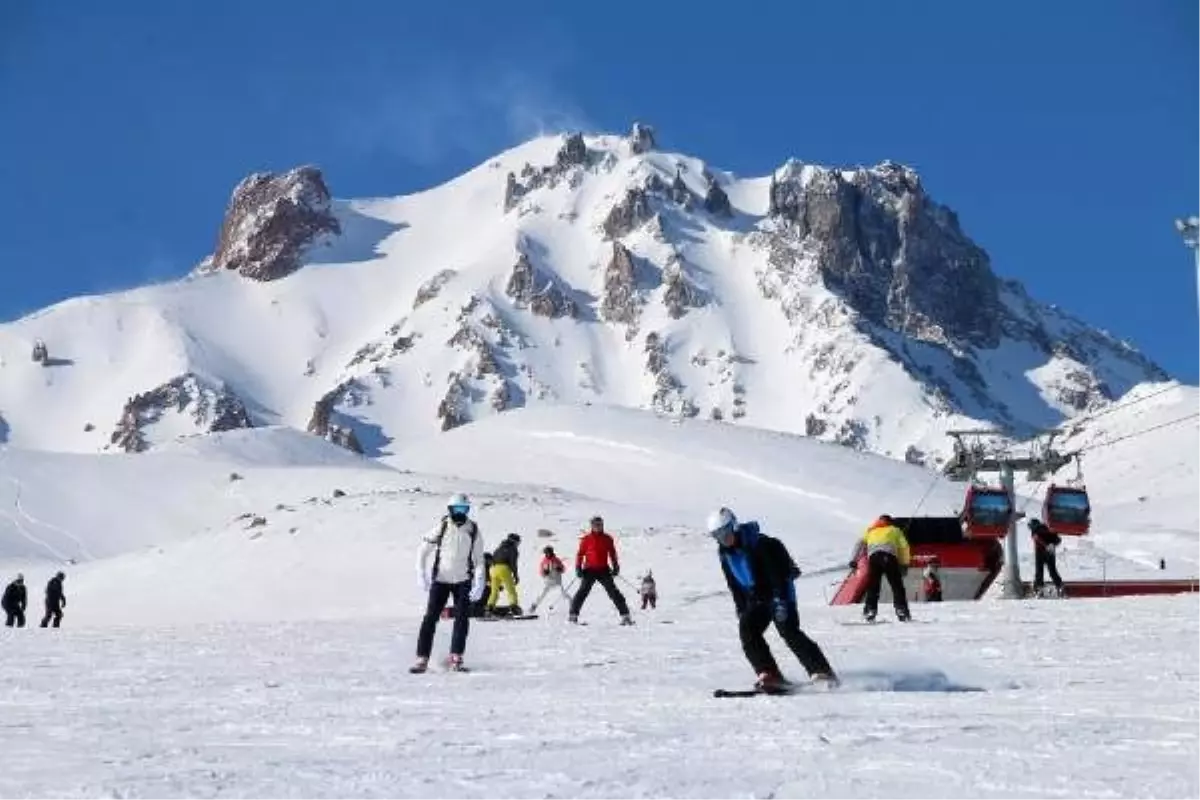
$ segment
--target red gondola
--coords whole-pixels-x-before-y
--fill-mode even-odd
[[[1043,521],[1052,532],[1061,535],[1086,535],[1090,528],[1090,505],[1086,488],[1082,487],[1051,485],[1047,491],[1043,506]]]
[[[1007,535],[1014,510],[1011,498],[1004,489],[977,485],[971,485],[968,490],[960,518],[964,533],[969,538],[1001,538]]]

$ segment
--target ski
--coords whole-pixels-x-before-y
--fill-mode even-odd
[[[540,615],[536,614],[524,614],[526,615],[514,616],[486,616],[477,618],[478,621],[516,621],[538,619]]]

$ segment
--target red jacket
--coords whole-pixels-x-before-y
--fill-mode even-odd
[[[544,556],[539,567],[539,572],[542,577],[548,577],[551,573],[556,571],[560,573],[565,572],[565,567],[562,561],[556,556]]]
[[[576,569],[591,570],[608,570],[610,562],[613,569],[617,569],[619,565],[614,542],[611,536],[603,532],[589,532],[581,538],[575,562]]]

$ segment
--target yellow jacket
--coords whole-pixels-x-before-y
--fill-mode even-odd
[[[867,530],[862,539],[868,555],[878,551],[888,552],[896,556],[901,565],[908,566],[910,562],[910,551],[909,544],[903,532],[897,527],[882,520],[877,520]]]

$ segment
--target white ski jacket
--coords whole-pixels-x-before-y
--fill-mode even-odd
[[[434,580],[444,584],[455,584],[470,580],[472,584],[472,598],[477,600],[481,596],[486,582],[485,549],[482,533],[472,519],[459,526],[445,517],[436,527],[424,536],[417,557],[417,570],[422,587],[428,590]],[[433,575],[435,561],[437,566],[437,575]]]

